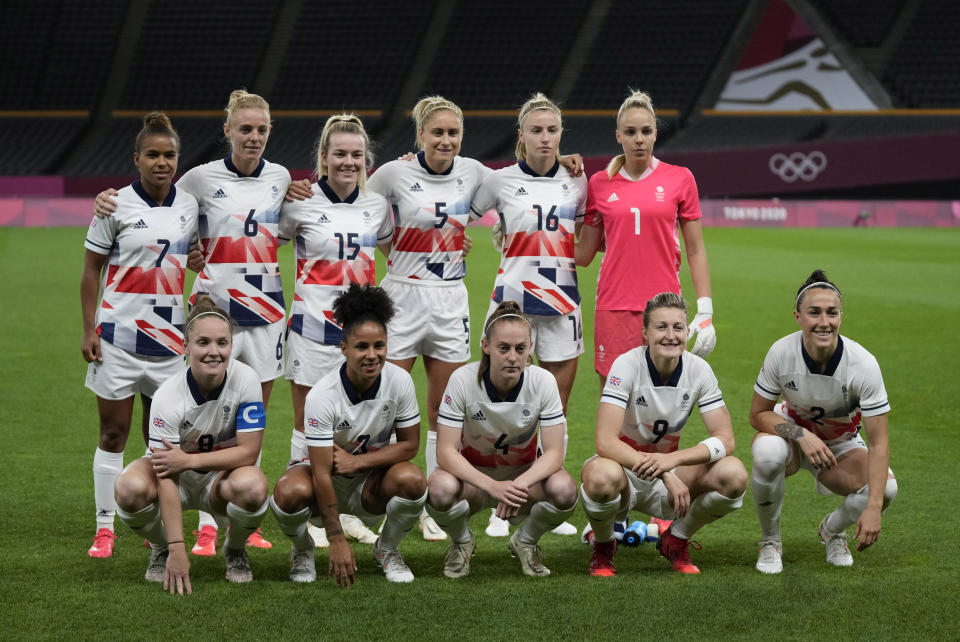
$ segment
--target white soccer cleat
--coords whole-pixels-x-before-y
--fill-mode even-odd
[[[423,539],[427,541],[444,541],[447,537],[446,533],[438,526],[434,519],[424,512],[420,516],[419,521],[420,529],[422,532]]]
[[[577,535],[578,531],[576,527],[568,522],[565,521],[550,531],[554,534],[565,536],[573,535]]]
[[[159,549],[151,547],[151,552],[144,578],[149,582],[164,582],[165,570],[169,552],[167,548]]]
[[[758,559],[755,567],[757,571],[766,574],[776,574],[781,573],[783,569],[782,560],[782,545],[780,541],[771,540],[761,541],[758,555]]]
[[[308,533],[313,540],[316,548],[321,549],[329,548],[329,542],[325,533],[325,529],[314,526],[312,523],[308,523],[307,527]]]
[[[345,535],[363,544],[374,544],[377,540],[377,535],[366,526],[358,517],[341,513],[340,518],[341,525]]]
[[[290,568],[289,577],[293,582],[304,583],[314,582],[317,576],[316,571],[314,552],[314,546],[298,551],[291,549],[290,556]]]
[[[825,544],[826,548],[826,559],[829,564],[840,567],[849,567],[853,565],[853,558],[847,544],[847,535],[845,532],[837,533],[832,533],[827,530],[826,525],[826,516],[819,526],[818,532],[821,542]]]
[[[488,525],[485,529],[485,534],[490,537],[507,537],[510,535],[509,528],[509,522],[496,516],[496,509],[491,509],[491,514],[489,520]]]
[[[517,531],[510,538],[508,544],[512,556],[518,558],[521,564],[521,568],[524,574],[533,577],[544,577],[550,575],[550,570],[543,564],[542,555],[542,551],[538,544],[529,544],[521,541],[518,536],[521,531]]]
[[[409,583],[414,581],[414,576],[412,572],[405,563],[400,553],[397,549],[382,549],[379,545],[379,538],[377,538],[372,551],[373,559],[382,569],[388,582],[401,583]]]
[[[476,541],[472,533],[468,531],[469,540],[465,543],[452,542],[447,550],[443,559],[444,565],[443,572],[444,576],[454,579],[466,576],[470,570],[470,559],[475,551]]]
[[[226,571],[225,576],[227,580],[233,583],[247,583],[253,580],[252,571],[249,564],[246,549],[237,550],[233,550],[224,546],[222,550],[226,565]]]

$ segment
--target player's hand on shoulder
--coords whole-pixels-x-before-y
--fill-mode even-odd
[[[310,181],[307,179],[302,179],[293,181],[289,184],[287,192],[285,196],[285,201],[290,202],[305,200],[311,198],[313,194]]]
[[[416,158],[416,153],[412,152],[409,152],[397,157],[396,161],[397,160],[405,161],[410,162]]]
[[[109,188],[98,194],[95,200],[94,212],[97,217],[103,218],[111,215],[115,213],[117,208],[116,197],[118,194],[117,189]]]
[[[577,177],[584,173],[584,166],[582,158],[580,154],[573,154],[562,156],[559,161],[560,163],[571,175]]]

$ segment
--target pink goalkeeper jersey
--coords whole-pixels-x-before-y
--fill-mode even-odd
[[[584,224],[599,228],[605,236],[606,250],[602,260],[597,293],[596,310],[643,310],[648,300],[660,292],[671,291],[680,294],[679,272],[681,261],[679,226],[680,220],[695,220],[701,218],[698,193],[694,177],[688,169],[663,162],[653,157],[650,168],[635,182],[623,170],[611,180],[605,171],[598,172],[590,178]]]

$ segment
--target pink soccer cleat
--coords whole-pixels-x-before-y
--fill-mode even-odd
[[[96,533],[92,545],[88,550],[88,556],[92,558],[107,558],[111,557],[113,552],[114,542],[117,538],[114,532],[107,528],[99,528]]]

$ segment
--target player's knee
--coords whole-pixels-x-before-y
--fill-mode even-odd
[[[895,499],[898,493],[898,483],[895,477],[891,476],[887,479],[884,492],[883,503],[883,509],[886,509]]]
[[[587,496],[597,502],[608,502],[620,494],[620,482],[623,474],[621,465],[611,460],[599,457],[588,462],[582,473],[582,481],[583,489]]]
[[[755,474],[759,474],[765,477],[773,477],[785,472],[789,456],[789,445],[782,437],[771,435],[762,435],[755,439],[751,447],[753,459],[753,469]]]
[[[151,480],[142,475],[135,474],[128,471],[118,476],[114,485],[114,493],[117,506],[127,512],[137,512],[151,503],[155,491]]]
[[[565,471],[561,470],[549,477],[546,481],[544,487],[546,497],[549,502],[558,508],[563,509],[567,509],[571,507],[576,503],[578,495],[576,484],[572,477]]]
[[[396,490],[396,495],[404,498],[413,500],[418,499],[423,496],[427,489],[427,484],[423,472],[416,466],[406,461],[404,464],[399,464],[392,467],[390,471],[391,481]]]
[[[228,501],[245,510],[254,510],[262,506],[266,500],[269,491],[266,478],[260,469],[253,466],[249,466],[233,471],[230,476],[230,487],[232,496]]]
[[[459,489],[459,482],[455,477],[446,471],[437,468],[430,477],[427,484],[428,494],[428,502],[433,508],[443,511],[449,510],[457,500]]]
[[[286,513],[290,514],[298,512],[309,506],[313,495],[312,483],[309,476],[301,475],[293,476],[285,473],[276,483],[273,495],[275,503],[279,509]]]
[[[749,476],[743,464],[738,458],[731,456],[727,456],[715,464],[719,467],[718,474],[719,484],[718,492],[727,497],[735,497],[743,494],[746,489],[749,480]]]
[[[110,419],[101,419],[100,426],[99,449],[109,452],[123,452],[129,433],[130,426],[129,423]]]

